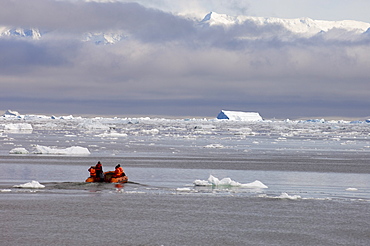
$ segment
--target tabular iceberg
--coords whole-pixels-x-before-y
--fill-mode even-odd
[[[236,111],[232,111],[220,110],[222,111],[218,114],[217,119],[226,119],[238,121],[261,121],[263,120],[259,113],[257,112],[246,112]]]

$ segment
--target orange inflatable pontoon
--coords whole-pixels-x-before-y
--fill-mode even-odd
[[[91,177],[87,178],[85,182],[98,182],[115,183],[124,183],[128,182],[128,177],[126,176],[117,177],[113,177],[114,173],[114,171],[107,171],[109,172],[104,172],[104,180],[100,180],[100,178],[95,177]]]

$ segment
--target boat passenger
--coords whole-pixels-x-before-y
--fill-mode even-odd
[[[91,166],[88,170],[90,173],[90,177],[94,178],[95,180],[96,176],[96,171],[95,166]]]
[[[124,170],[123,169],[120,165],[119,163],[115,168],[114,174],[113,177],[115,178],[123,176],[125,176]]]
[[[99,160],[95,167],[96,173],[96,177],[100,179],[100,181],[103,181],[104,177],[102,165],[100,161]]]

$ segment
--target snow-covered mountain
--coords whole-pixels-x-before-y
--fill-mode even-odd
[[[127,34],[126,36],[123,31],[118,31],[116,32],[109,32],[91,33],[87,33],[83,34],[83,36],[82,40],[88,42],[92,42],[98,45],[102,45],[101,44],[105,45],[110,44],[114,44],[126,38]]]
[[[3,26],[0,26],[0,37],[11,37],[9,36],[16,37],[25,37],[30,38],[36,40],[40,39],[42,35],[41,34],[38,28],[11,28]]]
[[[247,22],[251,22],[259,26],[280,25],[290,31],[297,34],[301,34],[305,36],[312,36],[317,34],[321,32],[326,32],[332,29],[341,29],[357,33],[363,33],[367,31],[370,27],[370,23],[349,20],[337,21],[313,20],[309,18],[287,19],[268,17],[269,18],[262,17],[240,16],[231,16],[223,14],[219,14],[214,12],[209,12],[200,23],[203,25],[207,25],[211,26],[216,25],[221,25],[226,27],[231,26],[237,25],[241,25]]]
[[[208,28],[214,26],[220,26],[227,29],[234,26],[253,25],[256,27],[262,27],[277,26],[302,37],[309,37],[336,29],[346,32],[350,32],[350,35],[357,34],[364,34],[369,37],[370,29],[370,23],[350,20],[336,21],[313,20],[309,18],[287,19],[268,17],[232,16],[210,12],[200,21],[194,21],[194,27]],[[81,33],[79,38],[81,41],[94,43],[98,45],[103,44],[114,44],[130,37],[125,32],[125,30],[118,30],[114,31],[110,31],[94,33],[91,32]],[[10,27],[0,26],[0,38],[5,37],[27,38],[30,39],[37,40],[41,39],[44,35],[48,35],[53,33],[52,31],[46,32],[42,32],[36,28],[30,28]]]
[[[98,45],[102,44],[106,45],[107,44],[114,44],[120,41],[126,37],[123,31],[118,31],[114,32],[108,31],[106,32],[90,32],[81,34],[80,39],[85,42],[90,42],[94,43]],[[43,38],[41,37],[48,34],[42,34],[42,33],[39,29],[35,28],[30,29],[24,28],[11,28],[3,26],[0,26],[0,38],[8,37],[25,38],[36,40]]]

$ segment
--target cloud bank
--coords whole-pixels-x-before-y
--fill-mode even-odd
[[[369,115],[370,100],[368,96],[370,72],[370,31],[362,33],[340,29],[334,29],[307,37],[292,32],[280,24],[259,25],[252,21],[246,21],[231,26],[203,24],[200,20],[156,9],[143,1],[139,3],[125,2],[94,2],[37,0],[33,1],[5,0],[0,2],[0,26],[11,28],[38,28],[43,35],[39,40],[11,35],[0,37],[0,99],[3,110],[8,108],[31,113],[38,111],[44,112],[78,114],[82,113],[123,115],[127,114],[152,115],[167,115],[216,116],[220,109],[259,111],[263,117],[335,116],[364,117]],[[82,41],[87,33],[100,33],[117,32],[122,33],[122,39],[114,44],[102,45]],[[200,1],[190,1],[190,6],[204,7]],[[248,6],[244,6],[241,12],[246,12]],[[232,1],[237,5],[241,1]]]

